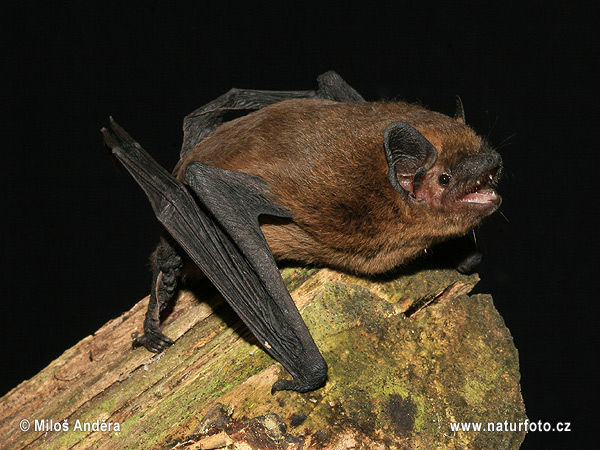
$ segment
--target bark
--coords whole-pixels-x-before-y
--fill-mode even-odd
[[[525,431],[452,431],[451,422],[478,423],[508,430],[526,420],[519,382],[518,355],[511,337],[489,295],[468,295],[478,280],[477,275],[465,276],[450,270],[424,270],[377,282],[328,270],[286,268],[281,272],[330,368],[326,386],[312,393],[269,392],[274,381],[289,375],[260,348],[230,310],[209,287],[183,292],[164,323],[164,332],[177,342],[160,356],[131,347],[131,332],[140,331],[147,298],[68,350],[35,377],[20,384],[0,400],[0,432],[6,449],[221,449],[462,449],[519,449]],[[30,430],[21,431],[22,419],[29,420]]]

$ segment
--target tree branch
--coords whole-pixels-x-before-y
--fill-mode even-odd
[[[272,383],[288,374],[262,351],[228,307],[213,294],[199,303],[191,291],[184,291],[164,323],[165,333],[177,342],[164,353],[156,356],[141,348],[131,350],[131,333],[141,329],[147,298],[67,351],[32,379],[24,381],[0,400],[0,429],[6,449],[171,448],[177,449],[222,448],[301,449],[468,448],[518,449],[526,432],[453,431],[450,423],[520,423],[526,419],[519,383],[518,356],[510,334],[488,295],[467,295],[478,280],[477,275],[465,276],[451,270],[425,270],[378,282],[328,270],[284,268],[284,279],[330,369],[326,387],[307,394],[287,392],[270,393]],[[24,418],[31,424],[28,432],[20,429]]]

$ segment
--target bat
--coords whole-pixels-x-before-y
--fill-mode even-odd
[[[174,342],[161,332],[159,315],[176,294],[184,274],[199,270],[213,283],[265,349],[293,378],[275,381],[271,391],[288,390],[307,392],[321,387],[327,379],[327,365],[303,321],[280,276],[275,260],[293,260],[361,274],[381,274],[414,258],[437,243],[466,233],[499,208],[502,199],[495,190],[502,171],[502,158],[465,123],[463,106],[459,98],[454,118],[405,102],[368,102],[333,71],[318,76],[318,89],[305,91],[268,91],[233,89],[185,117],[181,156],[172,173],[167,172],[111,118],[110,127],[101,129],[106,144],[144,190],[164,231],[153,257],[153,276],[149,303],[144,322],[144,334],[135,339],[134,345],[159,353]],[[251,109],[249,114],[224,122],[226,112]]]

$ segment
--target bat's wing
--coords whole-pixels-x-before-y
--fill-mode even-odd
[[[230,111],[239,110],[255,110],[284,100],[306,98],[322,98],[347,103],[364,101],[363,97],[349,85],[334,71],[329,71],[317,77],[318,90],[294,91],[275,91],[240,89],[234,88],[211,102],[197,109],[185,117],[183,127],[184,135],[180,157],[180,161],[174,169],[174,173],[178,170],[181,162],[194,147],[216,129],[222,122],[225,114]]]
[[[267,351],[289,371],[294,380],[280,380],[273,385],[273,391],[286,389],[303,392],[316,389],[325,382],[327,366],[314,342],[284,284],[273,257],[259,228],[258,217],[261,213],[290,218],[288,211],[273,202],[268,187],[264,181],[244,173],[220,169],[197,162],[186,168],[184,178],[197,197],[197,201],[185,185],[171,175],[157,163],[127,133],[111,120],[111,130],[103,129],[104,140],[146,193],[158,219],[189,256],[214,284]]]

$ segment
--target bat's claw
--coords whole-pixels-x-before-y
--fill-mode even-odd
[[[135,337],[131,345],[135,348],[142,346],[148,350],[154,353],[159,353],[163,352],[166,348],[170,346],[174,343],[172,339],[163,334],[159,331],[146,331],[143,335]]]
[[[323,386],[325,379],[317,383],[305,383],[299,382],[295,380],[279,380],[272,385],[271,393],[273,394],[278,391],[287,390],[294,391],[302,393],[313,391]]]
[[[473,252],[462,260],[457,266],[456,269],[459,272],[467,275],[473,273],[478,265],[481,263],[483,256],[481,252]]]
[[[317,361],[312,368],[312,370],[304,373],[302,377],[295,378],[291,380],[277,380],[272,386],[271,393],[273,394],[278,391],[285,390],[295,391],[301,393],[313,391],[321,387],[325,384],[327,377],[327,365],[324,360],[321,359],[321,361]]]

